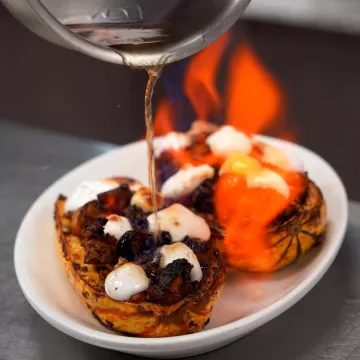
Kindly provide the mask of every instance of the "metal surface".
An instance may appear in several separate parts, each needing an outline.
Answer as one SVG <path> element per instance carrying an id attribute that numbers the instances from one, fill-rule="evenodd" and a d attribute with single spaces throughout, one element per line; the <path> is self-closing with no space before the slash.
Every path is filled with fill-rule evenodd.
<path id="1" fill-rule="evenodd" d="M 33 129 L 0 121 L 0 194 L 2 205 L 0 209 L 0 229 L 1 233 L 0 272 L 1 289 L 0 294 L 0 360 L 64 360 L 90 360 L 135 359 L 136 357 L 94 347 L 75 340 L 60 332 L 42 320 L 26 301 L 17 284 L 13 268 L 13 245 L 17 229 L 27 209 L 41 192 L 61 175 L 80 163 L 111 148 L 111 145 Z M 360 266 L 360 225 L 358 221 L 360 214 L 360 203 L 351 203 L 349 227 L 344 244 L 336 260 L 326 275 L 308 295 L 291 309 L 253 333 L 238 341 L 219 350 L 191 359 L 225 359 L 260 360 L 268 359 L 285 360 L 358 360 L 360 356 L 360 284 L 359 280 Z"/>
<path id="2" fill-rule="evenodd" d="M 360 2 L 357 0 L 299 0 L 295 1 L 283 0 L 253 0 L 244 15 L 244 18 L 251 19 L 260 19 L 273 22 L 321 29 L 332 30 L 354 34 L 360 34 Z"/>
<path id="3" fill-rule="evenodd" d="M 170 9 L 167 4 L 165 13 L 161 11 L 161 18 L 152 16 L 147 19 L 145 14 L 152 9 L 148 1 L 141 1 L 136 3 L 129 1 L 104 0 L 100 3 L 93 1 L 61 1 L 47 0 L 44 4 L 39 0 L 3 0 L 4 3 L 18 19 L 31 30 L 48 40 L 71 49 L 77 50 L 93 57 L 113 63 L 135 66 L 145 66 L 169 63 L 190 56 L 208 45 L 229 29 L 236 21 L 244 11 L 250 0 L 206 0 L 188 1 L 184 11 L 174 11 L 174 15 L 168 16 L 173 30 L 172 40 L 166 43 L 158 43 L 151 46 L 136 46 L 124 45 L 120 48 L 114 49 L 91 42 L 70 31 L 63 23 L 73 23 L 79 21 L 93 23 L 106 22 L 121 23 L 134 22 L 161 21 L 167 12 L 176 7 L 177 2 L 165 0 L 159 3 L 170 4 Z M 149 10 L 145 9 L 146 3 Z M 143 5 L 144 11 L 140 10 Z"/>

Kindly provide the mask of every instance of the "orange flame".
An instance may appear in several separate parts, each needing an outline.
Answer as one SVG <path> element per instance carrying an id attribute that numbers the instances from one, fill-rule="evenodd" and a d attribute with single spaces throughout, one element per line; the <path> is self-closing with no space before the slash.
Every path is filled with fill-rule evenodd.
<path id="1" fill-rule="evenodd" d="M 197 115 L 198 119 L 207 120 L 210 113 L 215 112 L 220 110 L 221 103 L 221 99 L 216 87 L 216 78 L 218 66 L 221 60 L 223 52 L 228 42 L 230 35 L 229 31 L 220 38 L 192 59 L 185 75 L 184 84 L 184 90 L 186 95 L 189 99 Z"/>
<path id="2" fill-rule="evenodd" d="M 258 170 L 247 169 L 244 173 L 236 172 L 236 167 L 237 156 L 226 160 L 226 167 L 235 169 L 220 176 L 215 188 L 215 204 L 217 217 L 225 229 L 224 246 L 229 264 L 239 268 L 244 268 L 256 271 L 268 271 L 274 266 L 274 258 L 271 254 L 271 240 L 268 235 L 268 227 L 275 218 L 293 202 L 303 188 L 303 179 L 301 175 L 295 172 L 288 172 L 267 164 L 255 161 L 258 165 Z M 260 171 L 264 169 L 270 170 L 281 176 L 285 181 L 289 189 L 289 196 L 286 197 L 275 189 L 270 188 L 252 187 L 247 184 L 247 177 L 253 171 Z"/>
<path id="3" fill-rule="evenodd" d="M 216 76 L 223 52 L 229 39 L 229 33 L 225 35 L 192 59 L 185 76 L 184 89 L 199 119 L 204 121 L 209 120 L 210 115 L 221 110 L 222 103 L 226 104 L 226 123 L 250 135 L 265 131 L 276 124 L 283 113 L 283 95 L 279 86 L 248 45 L 242 45 L 234 51 L 230 58 L 225 101 L 223 102 L 216 88 Z M 277 216 L 293 202 L 303 187 L 302 177 L 298 173 L 285 171 L 261 160 L 263 155 L 261 147 L 254 146 L 250 156 L 256 159 L 262 169 L 272 170 L 284 179 L 289 189 L 289 197 L 285 196 L 273 189 L 248 186 L 246 175 L 232 172 L 221 175 L 217 181 L 214 198 L 217 218 L 225 228 L 224 246 L 230 263 L 237 267 L 263 271 L 271 268 L 274 264 L 269 252 L 269 239 L 267 233 L 268 226 Z M 221 165 L 225 160 L 207 151 L 204 143 L 193 145 L 191 150 L 180 150 L 171 152 L 179 168 L 186 164 L 198 165 L 202 164 Z M 155 135 L 162 135 L 174 130 L 172 109 L 167 99 L 160 104 L 155 120 L 154 131 Z M 292 132 L 285 128 L 283 137 L 294 139 Z"/>
<path id="4" fill-rule="evenodd" d="M 171 106 L 170 101 L 166 98 L 163 98 L 158 106 L 156 114 L 154 117 L 153 130 L 154 135 L 157 136 L 163 136 L 172 131 L 174 131 L 174 127 L 172 121 L 174 117 L 173 110 Z"/>
<path id="5" fill-rule="evenodd" d="M 278 86 L 248 45 L 244 45 L 236 50 L 230 61 L 227 94 L 227 123 L 242 131 L 250 134 L 259 133 L 271 126 L 281 113 L 283 100 L 281 92 Z"/>

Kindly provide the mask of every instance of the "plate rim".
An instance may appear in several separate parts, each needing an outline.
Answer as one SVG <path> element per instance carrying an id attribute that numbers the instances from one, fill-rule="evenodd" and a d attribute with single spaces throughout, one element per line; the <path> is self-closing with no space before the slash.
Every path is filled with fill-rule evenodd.
<path id="1" fill-rule="evenodd" d="M 14 264 L 16 276 L 21 289 L 27 300 L 39 315 L 56 328 L 77 339 L 96 345 L 112 349 L 118 345 L 129 346 L 137 346 L 139 350 L 148 350 L 169 345 L 193 344 L 200 340 L 206 340 L 215 337 L 223 338 L 225 334 L 232 333 L 228 338 L 237 338 L 238 333 L 248 332 L 268 322 L 287 310 L 307 294 L 318 282 L 328 270 L 337 255 L 345 237 L 348 221 L 348 196 L 344 185 L 340 177 L 335 170 L 328 162 L 315 152 L 298 144 L 266 136 L 261 135 L 256 137 L 282 146 L 294 147 L 306 152 L 326 164 L 332 172 L 339 185 L 341 204 L 345 219 L 335 236 L 339 239 L 318 265 L 312 272 L 313 276 L 307 278 L 277 301 L 252 314 L 218 327 L 196 333 L 170 337 L 152 338 L 129 337 L 124 335 L 108 333 L 77 323 L 68 315 L 59 313 L 38 295 L 31 283 L 26 284 L 26 266 L 20 260 L 22 255 L 20 247 L 21 239 L 25 237 L 26 228 L 30 225 L 33 212 L 40 208 L 43 201 L 56 185 L 74 173 L 94 162 L 127 148 L 140 145 L 144 139 L 121 146 L 91 158 L 70 170 L 55 181 L 40 194 L 27 211 L 16 235 L 14 249 Z"/>

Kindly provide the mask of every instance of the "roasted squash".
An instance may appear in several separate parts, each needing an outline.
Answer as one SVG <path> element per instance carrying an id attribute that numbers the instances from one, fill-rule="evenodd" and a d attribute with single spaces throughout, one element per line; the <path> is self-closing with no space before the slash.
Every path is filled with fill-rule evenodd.
<path id="1" fill-rule="evenodd" d="M 64 209 L 67 197 L 59 196 L 55 206 L 55 219 L 57 234 L 57 241 L 58 249 L 70 281 L 83 304 L 97 320 L 105 326 L 119 332 L 144 337 L 166 337 L 193 333 L 201 330 L 209 320 L 214 303 L 218 298 L 225 279 L 225 267 L 218 251 L 209 244 L 209 262 L 206 275 L 195 292 L 172 305 L 162 305 L 152 302 L 144 301 L 140 298 L 127 301 L 118 301 L 107 296 L 104 287 L 104 275 L 114 269 L 114 264 L 90 264 L 85 262 L 85 250 L 82 237 L 77 222 L 83 219 L 82 210 L 88 207 L 86 221 L 91 223 L 99 214 L 94 204 L 87 204 L 83 209 L 73 213 L 65 213 Z M 126 179 L 121 179 L 120 183 L 125 183 Z"/>
<path id="2" fill-rule="evenodd" d="M 243 259 L 236 248 L 236 242 L 227 243 L 224 228 L 217 217 L 216 211 L 213 199 L 216 185 L 219 179 L 218 173 L 213 179 L 204 181 L 192 193 L 177 201 L 182 201 L 185 205 L 205 218 L 212 229 L 214 242 L 223 254 L 228 265 L 246 271 L 265 272 L 274 271 L 292 263 L 320 242 L 321 235 L 325 232 L 327 220 L 326 215 L 326 206 L 321 191 L 314 182 L 309 179 L 306 173 L 298 173 L 305 178 L 305 185 L 296 200 L 285 209 L 267 228 L 266 234 L 268 246 L 260 256 L 266 257 L 269 261 L 259 261 L 258 257 Z M 195 166 L 205 163 L 212 165 L 217 171 L 226 159 L 214 157 L 206 140 L 208 136 L 219 128 L 215 126 L 209 126 L 203 122 L 196 122 L 187 134 L 189 142 L 186 147 L 175 151 L 170 149 L 163 151 L 156 159 L 157 178 L 159 191 L 166 180 L 173 175 L 184 165 L 184 161 Z M 258 159 L 265 157 L 266 150 L 274 154 L 278 163 L 286 163 L 286 156 L 276 149 L 262 142 L 254 140 L 252 150 L 249 156 Z"/>
<path id="3" fill-rule="evenodd" d="M 325 232 L 327 220 L 326 215 L 326 206 L 321 192 L 314 182 L 309 180 L 303 198 L 295 201 L 289 215 L 281 215 L 270 224 L 265 234 L 267 240 L 268 246 L 261 254 L 257 254 L 265 261 L 259 261 L 259 258 L 243 258 L 237 254 L 234 244 L 226 244 L 220 230 L 215 241 L 216 245 L 224 255 L 227 264 L 238 269 L 253 272 L 267 272 L 277 270 L 294 262 L 301 256 L 305 254 L 312 248 L 320 243 L 321 235 Z M 218 224 L 212 226 L 215 228 Z"/>

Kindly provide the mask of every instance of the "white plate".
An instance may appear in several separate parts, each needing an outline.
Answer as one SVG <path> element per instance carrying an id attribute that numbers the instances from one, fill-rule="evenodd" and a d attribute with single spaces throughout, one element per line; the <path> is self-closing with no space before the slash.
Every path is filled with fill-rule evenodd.
<path id="1" fill-rule="evenodd" d="M 37 312 L 48 322 L 68 335 L 91 344 L 120 351 L 144 356 L 163 357 L 176 357 L 193 355 L 216 349 L 241 337 L 264 324 L 280 314 L 296 303 L 317 283 L 327 270 L 338 252 L 342 242 L 346 227 L 348 214 L 347 196 L 342 182 L 330 165 L 314 153 L 302 147 L 277 140 L 266 138 L 276 144 L 286 148 L 303 162 L 311 177 L 322 189 L 328 208 L 329 228 L 323 244 L 295 264 L 273 274 L 265 276 L 248 275 L 237 272 L 228 274 L 224 291 L 216 305 L 209 325 L 200 333 L 176 337 L 152 339 L 129 337 L 115 334 L 98 323 L 82 306 L 70 284 L 59 260 L 55 245 L 55 234 L 53 220 L 53 205 L 59 193 L 69 194 L 82 180 L 97 179 L 115 175 L 130 176 L 146 182 L 147 157 L 145 143 L 140 141 L 109 152 L 85 163 L 61 178 L 42 194 L 33 205 L 25 217 L 17 235 L 14 258 L 17 277 L 25 296 Z"/>

